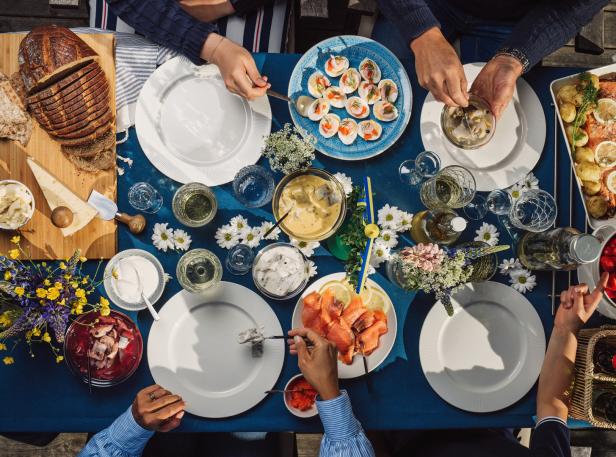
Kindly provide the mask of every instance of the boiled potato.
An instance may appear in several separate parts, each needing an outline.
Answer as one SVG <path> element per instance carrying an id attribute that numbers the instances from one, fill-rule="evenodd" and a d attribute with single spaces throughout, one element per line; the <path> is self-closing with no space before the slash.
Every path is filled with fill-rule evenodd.
<path id="1" fill-rule="evenodd" d="M 569 143 L 573 146 L 577 146 L 581 147 L 586 145 L 588 141 L 588 135 L 583 129 L 579 128 L 577 129 L 575 141 L 573 138 L 574 125 L 570 125 L 566 127 L 566 133 Z"/>
<path id="2" fill-rule="evenodd" d="M 563 102 L 560 106 L 559 110 L 562 120 L 567 123 L 571 123 L 575 120 L 576 114 L 576 108 L 574 104 L 567 102 Z"/>
<path id="3" fill-rule="evenodd" d="M 574 97 L 572 102 L 575 106 L 579 108 L 583 104 L 584 100 L 584 97 L 582 93 L 580 92 L 578 92 Z"/>
<path id="4" fill-rule="evenodd" d="M 608 205 L 606 200 L 599 196 L 592 196 L 586 202 L 588 210 L 590 216 L 597 219 L 603 217 L 607 213 Z"/>
<path id="5" fill-rule="evenodd" d="M 583 162 L 576 165 L 576 173 L 580 180 L 585 181 L 599 182 L 601 178 L 601 167 L 594 163 L 587 162 Z"/>
<path id="6" fill-rule="evenodd" d="M 596 181 L 582 181 L 583 190 L 586 195 L 591 196 L 595 195 L 600 191 L 601 187 L 601 183 Z"/>
<path id="7" fill-rule="evenodd" d="M 590 81 L 596 89 L 599 89 L 600 87 L 599 82 L 599 78 L 598 76 L 594 74 L 590 74 Z"/>
<path id="8" fill-rule="evenodd" d="M 567 102 L 572 103 L 574 99 L 577 94 L 577 90 L 575 86 L 576 85 L 566 85 L 560 88 L 557 94 L 557 98 L 563 102 Z"/>
<path id="9" fill-rule="evenodd" d="M 592 149 L 585 147 L 576 147 L 574 154 L 574 161 L 579 164 L 579 163 L 586 162 L 595 163 L 595 155 Z"/>

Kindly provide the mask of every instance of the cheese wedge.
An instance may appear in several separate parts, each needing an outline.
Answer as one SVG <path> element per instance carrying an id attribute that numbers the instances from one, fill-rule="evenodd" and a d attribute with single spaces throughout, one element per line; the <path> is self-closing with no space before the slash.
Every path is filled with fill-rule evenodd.
<path id="1" fill-rule="evenodd" d="M 72 225 L 60 229 L 64 237 L 70 236 L 81 229 L 97 216 L 98 212 L 75 194 L 48 171 L 30 157 L 28 157 L 27 162 L 46 199 L 49 206 L 52 211 L 59 206 L 64 206 L 70 209 L 74 214 Z"/>

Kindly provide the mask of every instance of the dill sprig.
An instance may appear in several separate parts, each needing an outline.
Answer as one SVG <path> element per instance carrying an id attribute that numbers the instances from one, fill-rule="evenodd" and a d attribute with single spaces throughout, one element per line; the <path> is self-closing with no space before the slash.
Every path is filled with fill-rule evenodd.
<path id="1" fill-rule="evenodd" d="M 348 258 L 345 264 L 345 270 L 348 282 L 355 288 L 357 286 L 362 259 L 363 252 L 366 246 L 367 240 L 364 230 L 365 225 L 364 216 L 365 206 L 357 204 L 364 197 L 364 189 L 360 186 L 354 186 L 352 192 L 347 198 L 348 217 L 344 232 L 340 236 L 342 241 L 349 249 L 349 253 Z"/>
<path id="2" fill-rule="evenodd" d="M 589 109 L 596 104 L 599 90 L 592 82 L 591 75 L 585 72 L 580 75 L 580 84 L 582 87 L 582 102 L 577 112 L 573 125 L 572 139 L 574 143 L 578 139 L 578 133 L 581 126 L 586 121 L 586 114 Z"/>

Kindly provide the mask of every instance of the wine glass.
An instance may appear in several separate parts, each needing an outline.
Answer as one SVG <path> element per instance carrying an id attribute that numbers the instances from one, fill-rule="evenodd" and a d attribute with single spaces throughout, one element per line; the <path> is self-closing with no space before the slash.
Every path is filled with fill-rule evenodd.
<path id="1" fill-rule="evenodd" d="M 546 191 L 539 189 L 531 189 L 523 193 L 520 198 L 513 203 L 509 215 L 510 222 L 514 227 L 531 232 L 541 232 L 550 228 L 555 221 L 557 216 L 557 207 L 554 198 Z"/>
<path id="2" fill-rule="evenodd" d="M 491 192 L 485 198 L 480 194 L 476 194 L 472 201 L 463 209 L 464 212 L 469 219 L 478 220 L 482 219 L 486 215 L 488 211 L 497 216 L 500 216 L 509 214 L 513 201 L 510 193 L 505 190 L 498 189 Z"/>
<path id="3" fill-rule="evenodd" d="M 481 195 L 482 194 L 476 193 L 470 203 L 463 208 L 464 213 L 470 220 L 480 220 L 484 218 L 488 211 L 488 207 L 486 202 L 486 198 Z"/>
<path id="4" fill-rule="evenodd" d="M 421 186 L 420 193 L 420 197 L 423 204 L 427 209 L 448 208 L 462 208 L 469 204 L 475 196 L 476 192 L 476 183 L 474 178 L 470 171 L 463 167 L 455 165 L 445 167 L 441 170 L 433 177 L 424 182 Z"/>
<path id="5" fill-rule="evenodd" d="M 405 184 L 412 186 L 417 186 L 423 181 L 436 175 L 440 169 L 440 159 L 433 151 L 423 151 L 414 159 L 405 160 L 400 164 L 398 172 L 400 180 Z"/>

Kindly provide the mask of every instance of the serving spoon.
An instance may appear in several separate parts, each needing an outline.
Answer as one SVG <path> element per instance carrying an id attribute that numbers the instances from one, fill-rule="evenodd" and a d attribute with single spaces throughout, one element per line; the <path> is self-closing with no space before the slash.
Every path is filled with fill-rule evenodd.
<path id="1" fill-rule="evenodd" d="M 294 100 L 287 96 L 271 89 L 267 89 L 267 94 L 272 97 L 277 98 L 281 100 L 286 101 L 291 105 L 294 106 L 295 110 L 303 117 L 307 117 L 307 110 L 310 105 L 315 100 L 311 97 L 305 95 L 301 95 L 296 99 Z"/>

